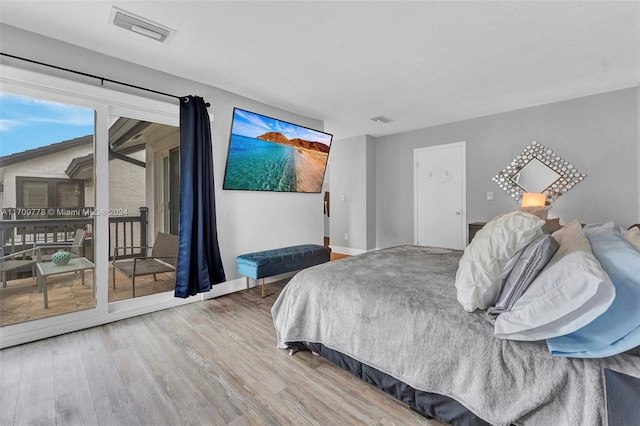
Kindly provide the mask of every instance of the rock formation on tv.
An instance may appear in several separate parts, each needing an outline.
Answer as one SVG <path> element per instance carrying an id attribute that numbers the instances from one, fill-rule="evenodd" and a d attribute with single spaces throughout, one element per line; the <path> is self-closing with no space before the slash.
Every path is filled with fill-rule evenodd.
<path id="1" fill-rule="evenodd" d="M 309 141 L 298 138 L 292 139 L 291 140 L 282 134 L 278 132 L 268 132 L 256 138 L 258 139 L 265 140 L 270 142 L 297 147 L 310 149 L 325 153 L 329 153 L 329 146 L 319 142 Z"/>

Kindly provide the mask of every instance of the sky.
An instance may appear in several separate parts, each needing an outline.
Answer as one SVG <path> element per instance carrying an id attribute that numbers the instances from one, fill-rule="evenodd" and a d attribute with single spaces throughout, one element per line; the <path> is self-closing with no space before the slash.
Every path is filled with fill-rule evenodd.
<path id="1" fill-rule="evenodd" d="M 332 135 L 278 120 L 236 108 L 234 114 L 232 133 L 238 135 L 254 138 L 269 132 L 278 132 L 290 139 L 298 138 L 309 141 L 318 142 L 328 145 L 331 143 Z"/>
<path id="2" fill-rule="evenodd" d="M 94 113 L 92 109 L 4 93 L 0 93 L 0 156 L 3 156 L 87 135 L 94 133 Z"/>

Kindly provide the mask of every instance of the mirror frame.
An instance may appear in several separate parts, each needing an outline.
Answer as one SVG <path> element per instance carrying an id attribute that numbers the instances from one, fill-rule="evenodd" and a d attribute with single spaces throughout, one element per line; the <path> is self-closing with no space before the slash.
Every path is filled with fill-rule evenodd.
<path id="1" fill-rule="evenodd" d="M 520 203 L 523 193 L 527 191 L 512 180 L 531 160 L 536 159 L 561 176 L 558 179 L 542 191 L 546 196 L 546 201 L 551 203 L 571 189 L 585 178 L 586 174 L 578 172 L 575 166 L 554 153 L 553 151 L 536 141 L 532 141 L 509 165 L 492 178 L 511 198 Z"/>

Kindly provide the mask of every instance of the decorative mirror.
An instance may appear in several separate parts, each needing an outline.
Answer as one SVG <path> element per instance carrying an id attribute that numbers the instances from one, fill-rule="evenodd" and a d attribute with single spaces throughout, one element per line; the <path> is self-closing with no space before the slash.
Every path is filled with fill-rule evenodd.
<path id="1" fill-rule="evenodd" d="M 523 192 L 544 193 L 548 202 L 552 202 L 572 188 L 586 177 L 586 174 L 579 173 L 574 165 L 558 156 L 552 150 L 534 140 L 510 164 L 491 179 L 496 183 L 516 201 L 520 202 Z"/>

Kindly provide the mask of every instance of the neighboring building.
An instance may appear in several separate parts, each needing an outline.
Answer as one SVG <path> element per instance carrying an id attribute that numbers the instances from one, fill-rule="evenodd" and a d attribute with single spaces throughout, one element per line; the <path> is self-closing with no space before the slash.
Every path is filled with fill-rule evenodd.
<path id="1" fill-rule="evenodd" d="M 68 176 L 65 171 L 74 158 L 90 154 L 93 150 L 93 136 L 89 135 L 5 156 L 0 158 L 0 182 L 3 186 L 3 196 L 1 202 L 4 218 L 11 218 L 24 219 L 27 214 L 24 210 L 34 208 L 70 208 L 91 207 L 93 199 L 90 182 Z M 46 216 L 38 214 L 37 216 L 44 218 Z"/>
<path id="2" fill-rule="evenodd" d="M 10 217 L 18 219 L 28 219 L 66 217 L 73 216 L 76 210 L 83 214 L 82 209 L 94 208 L 93 155 L 93 135 L 89 135 L 17 153 L 0 158 L 1 171 L 0 182 L 3 186 L 2 208 L 6 218 L 8 212 L 13 212 Z M 128 211 L 132 215 L 137 215 L 139 207 L 144 206 L 145 194 L 145 186 L 131 184 L 145 181 L 145 146 L 142 144 L 126 151 L 126 156 L 137 163 L 122 161 L 120 156 L 111 158 L 109 166 L 110 192 L 110 208 Z M 45 214 L 37 213 L 44 210 Z"/>
<path id="3" fill-rule="evenodd" d="M 94 163 L 94 135 L 88 135 L 0 157 L 0 205 L 4 220 L 19 219 L 33 220 L 63 218 L 90 218 L 95 206 Z M 171 191 L 164 189 L 169 181 L 163 175 L 147 171 L 148 159 L 153 159 L 157 148 L 165 149 L 178 146 L 178 128 L 124 118 L 118 118 L 110 128 L 109 195 L 109 215 L 113 217 L 120 216 L 140 216 L 140 208 L 148 208 L 150 217 L 148 225 L 148 232 L 171 229 L 169 217 L 172 210 L 167 199 L 167 208 L 154 200 L 167 198 Z M 140 234 L 138 230 L 129 233 L 129 243 L 140 245 Z M 168 164 L 161 164 L 157 168 L 168 174 Z M 118 234 L 119 244 L 125 237 L 124 231 Z M 9 235 L 5 232 L 2 243 L 6 243 Z M 151 220 L 154 216 L 160 218 L 157 224 Z"/>

